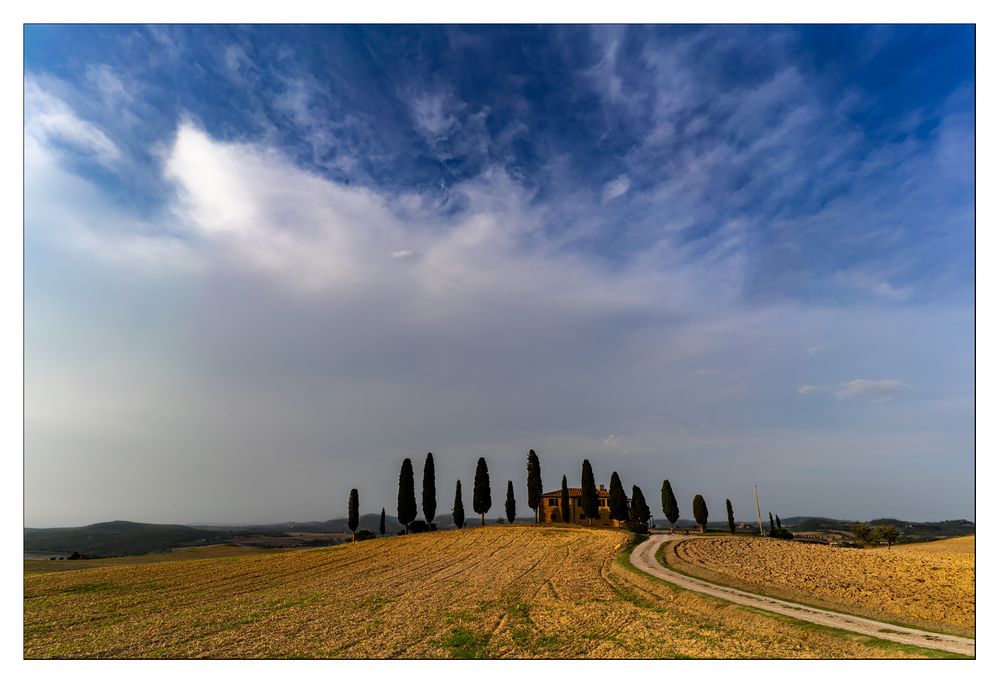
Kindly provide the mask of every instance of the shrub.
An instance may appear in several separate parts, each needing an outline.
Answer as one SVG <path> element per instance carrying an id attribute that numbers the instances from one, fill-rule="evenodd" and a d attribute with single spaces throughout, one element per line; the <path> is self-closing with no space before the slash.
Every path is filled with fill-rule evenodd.
<path id="1" fill-rule="evenodd" d="M 427 532 L 431 531 L 431 527 L 426 521 L 418 519 L 412 522 L 409 527 L 409 531 L 412 533 L 420 533 Z"/>
<path id="2" fill-rule="evenodd" d="M 365 529 L 361 529 L 356 532 L 354 536 L 354 541 L 361 541 L 368 540 L 376 538 L 376 534 L 369 530 Z"/>

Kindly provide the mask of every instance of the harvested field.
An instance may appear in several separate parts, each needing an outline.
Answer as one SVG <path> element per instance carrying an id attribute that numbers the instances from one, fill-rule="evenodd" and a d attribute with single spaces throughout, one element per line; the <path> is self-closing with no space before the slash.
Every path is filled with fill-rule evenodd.
<path id="1" fill-rule="evenodd" d="M 231 544 L 216 544 L 203 546 L 178 548 L 170 552 L 92 559 L 52 561 L 48 560 L 24 560 L 24 573 L 45 572 L 61 572 L 121 565 L 143 564 L 211 558 L 280 553 L 283 549 L 242 546 Z"/>
<path id="2" fill-rule="evenodd" d="M 58 573 L 32 573 L 25 576 L 24 655 L 28 658 L 74 657 L 267 658 L 306 657 L 380 658 L 473 657 L 517 658 L 656 657 L 788 658 L 915 657 L 928 652 L 818 628 L 745 609 L 677 589 L 632 569 L 624 559 L 628 536 L 618 531 L 565 527 L 506 525 L 381 539 L 329 548 L 240 557 L 113 566 Z"/>
<path id="3" fill-rule="evenodd" d="M 768 595 L 896 623 L 965 636 L 974 636 L 974 537 L 872 549 L 840 548 L 770 539 L 735 537 L 716 537 L 681 541 L 673 545 L 666 557 L 669 566 L 702 578 Z"/>

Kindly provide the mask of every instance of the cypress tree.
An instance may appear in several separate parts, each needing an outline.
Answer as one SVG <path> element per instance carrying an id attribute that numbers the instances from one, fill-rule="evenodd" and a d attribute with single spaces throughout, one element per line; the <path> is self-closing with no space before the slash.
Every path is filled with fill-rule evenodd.
<path id="1" fill-rule="evenodd" d="M 456 488 L 455 497 L 452 514 L 454 523 L 458 529 L 463 529 L 465 522 L 464 506 L 462 500 L 462 491 L 460 480 L 456 482 Z"/>
<path id="2" fill-rule="evenodd" d="M 673 526 L 679 518 L 679 509 L 678 504 L 671 487 L 669 480 L 664 480 L 661 489 L 661 503 L 664 514 L 669 523 L 671 534 L 673 531 Z"/>
<path id="3" fill-rule="evenodd" d="M 774 519 L 773 515 L 769 510 L 769 535 L 773 535 L 775 528 L 774 523 Z"/>
<path id="4" fill-rule="evenodd" d="M 581 508 L 584 516 L 588 518 L 588 523 L 592 525 L 592 520 L 598 517 L 599 504 L 594 476 L 589 460 L 585 459 L 583 462 L 581 481 Z"/>
<path id="5" fill-rule="evenodd" d="M 480 457 L 478 461 L 475 475 L 474 484 L 473 506 L 475 512 L 481 515 L 481 525 L 485 525 L 485 513 L 489 511 L 492 504 L 488 468 L 484 458 Z"/>
<path id="6" fill-rule="evenodd" d="M 434 520 L 436 512 L 436 494 L 434 462 L 432 453 L 428 453 L 425 460 L 422 487 L 422 509 L 426 522 L 430 525 Z"/>
<path id="7" fill-rule="evenodd" d="M 357 489 L 352 489 L 349 494 L 348 515 L 348 525 L 352 533 L 352 540 L 356 538 L 356 533 L 359 523 L 359 497 Z"/>
<path id="8" fill-rule="evenodd" d="M 611 518 L 620 522 L 624 522 L 628 521 L 628 501 L 623 487 L 617 472 L 613 472 L 611 476 L 609 494 L 610 516 Z"/>
<path id="9" fill-rule="evenodd" d="M 708 516 L 708 510 L 704 499 L 701 494 L 694 496 L 693 505 L 693 511 L 695 519 L 701 528 L 701 532 L 704 532 L 707 524 Z"/>
<path id="10" fill-rule="evenodd" d="M 775 522 L 777 530 L 780 532 L 782 528 L 781 522 L 779 516 L 775 515 Z"/>
<path id="11" fill-rule="evenodd" d="M 566 478 L 563 474 L 561 488 L 560 505 L 562 520 L 565 523 L 570 522 L 570 505 L 568 487 Z"/>
<path id="12" fill-rule="evenodd" d="M 513 523 L 516 516 L 516 503 L 514 497 L 514 493 L 512 481 L 508 481 L 506 502 L 505 503 L 505 511 L 508 522 Z"/>
<path id="13" fill-rule="evenodd" d="M 538 510 L 540 505 L 543 488 L 541 476 L 539 459 L 534 450 L 529 450 L 527 461 L 527 467 L 528 475 L 527 479 L 528 499 L 528 505 L 535 513 L 535 519 L 538 523 Z"/>
<path id="14" fill-rule="evenodd" d="M 650 517 L 650 510 L 645 500 L 643 492 L 637 485 L 633 485 L 632 497 L 630 515 L 630 526 L 632 530 L 640 533 L 644 533 L 648 531 L 648 521 Z"/>
<path id="15" fill-rule="evenodd" d="M 408 533 L 409 525 L 415 520 L 417 511 L 416 506 L 414 487 L 414 478 L 412 465 L 410 459 L 406 458 L 403 462 L 399 477 L 399 484 L 397 500 L 397 516 L 399 521 L 405 528 Z"/>
<path id="16" fill-rule="evenodd" d="M 386 526 L 386 519 L 384 506 L 381 511 L 380 521 L 379 526 L 379 530 L 380 536 L 385 536 Z"/>
<path id="17" fill-rule="evenodd" d="M 727 516 L 729 529 L 731 534 L 735 534 L 736 528 L 734 517 L 733 508 L 730 499 L 726 499 Z"/>

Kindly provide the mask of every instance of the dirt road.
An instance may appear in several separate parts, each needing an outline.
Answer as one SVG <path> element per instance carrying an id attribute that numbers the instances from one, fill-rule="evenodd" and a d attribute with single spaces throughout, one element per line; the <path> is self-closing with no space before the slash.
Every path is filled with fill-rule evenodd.
<path id="1" fill-rule="evenodd" d="M 649 539 L 636 547 L 630 556 L 631 563 L 642 571 L 683 588 L 743 605 L 795 618 L 817 624 L 846 630 L 903 644 L 936 649 L 971 656 L 975 656 L 975 643 L 973 639 L 935 633 L 838 613 L 756 594 L 715 584 L 678 573 L 665 567 L 658 562 L 655 556 L 657 550 L 664 542 L 684 540 L 688 537 L 653 532 Z"/>

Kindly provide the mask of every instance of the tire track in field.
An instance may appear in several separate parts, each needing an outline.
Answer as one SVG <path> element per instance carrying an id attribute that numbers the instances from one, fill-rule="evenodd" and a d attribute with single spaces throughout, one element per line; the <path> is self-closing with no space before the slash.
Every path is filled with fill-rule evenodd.
<path id="1" fill-rule="evenodd" d="M 668 541 L 680 541 L 685 538 L 674 535 L 655 534 L 634 549 L 630 556 L 631 563 L 638 570 L 686 589 L 729 601 L 738 604 L 798 619 L 815 624 L 849 631 L 897 643 L 944 651 L 971 656 L 975 656 L 975 640 L 967 638 L 935 633 L 811 607 L 720 585 L 683 575 L 660 564 L 654 555 L 660 546 Z"/>

